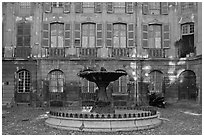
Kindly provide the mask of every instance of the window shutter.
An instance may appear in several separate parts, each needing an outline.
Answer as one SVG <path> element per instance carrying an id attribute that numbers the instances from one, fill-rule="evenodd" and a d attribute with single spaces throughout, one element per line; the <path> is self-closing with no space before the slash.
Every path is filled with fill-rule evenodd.
<path id="1" fill-rule="evenodd" d="M 129 14 L 133 13 L 133 9 L 134 3 L 132 2 L 127 2 L 125 3 L 126 5 L 126 13 L 131 13 Z"/>
<path id="2" fill-rule="evenodd" d="M 70 13 L 71 9 L 71 3 L 69 2 L 65 2 L 64 5 L 64 13 Z"/>
<path id="3" fill-rule="evenodd" d="M 168 2 L 161 2 L 161 14 L 166 15 L 168 14 Z"/>
<path id="4" fill-rule="evenodd" d="M 169 48 L 170 42 L 170 25 L 168 24 L 164 24 L 163 27 L 163 48 Z"/>
<path id="5" fill-rule="evenodd" d="M 144 15 L 148 15 L 149 13 L 148 3 L 146 2 L 143 3 L 142 11 Z"/>
<path id="6" fill-rule="evenodd" d="M 97 13 L 102 13 L 102 3 L 100 2 L 94 2 L 94 12 Z"/>
<path id="7" fill-rule="evenodd" d="M 42 47 L 49 47 L 49 36 L 50 28 L 50 24 L 48 23 L 43 23 L 43 32 L 42 36 L 43 34 L 42 39 Z"/>
<path id="8" fill-rule="evenodd" d="M 84 4 L 81 2 L 76 2 L 75 5 L 75 13 L 82 13 L 83 9 L 82 5 Z"/>
<path id="9" fill-rule="evenodd" d="M 142 44 L 143 48 L 148 48 L 148 25 L 147 24 L 143 24 L 142 27 L 142 37 L 143 35 L 142 40 Z"/>
<path id="10" fill-rule="evenodd" d="M 98 24 L 97 25 L 97 31 L 96 35 L 97 33 L 96 40 L 97 38 L 96 43 L 96 47 L 102 47 L 102 41 L 103 35 L 102 30 L 103 30 L 102 28 L 102 24 L 100 23 Z"/>
<path id="11" fill-rule="evenodd" d="M 113 13 L 113 3 L 112 2 L 108 2 L 107 5 L 107 13 Z"/>
<path id="12" fill-rule="evenodd" d="M 71 47 L 71 25 L 72 24 L 68 23 L 64 25 L 65 29 L 64 27 L 64 47 Z"/>
<path id="13" fill-rule="evenodd" d="M 112 47 L 112 34 L 113 36 L 112 32 L 113 34 L 112 30 L 113 32 L 113 27 L 112 23 L 107 23 L 106 26 L 106 47 Z"/>
<path id="14" fill-rule="evenodd" d="M 44 12 L 49 13 L 52 11 L 52 3 L 50 2 L 45 2 L 44 5 Z"/>
<path id="15" fill-rule="evenodd" d="M 128 47 L 134 47 L 134 36 L 135 38 L 134 31 L 135 33 L 134 28 L 135 28 L 133 23 L 129 23 L 131 24 L 128 24 L 128 45 L 127 43 Z"/>
<path id="16" fill-rule="evenodd" d="M 77 47 L 81 47 L 81 24 L 76 22 L 75 21 L 74 28 L 74 46 Z"/>

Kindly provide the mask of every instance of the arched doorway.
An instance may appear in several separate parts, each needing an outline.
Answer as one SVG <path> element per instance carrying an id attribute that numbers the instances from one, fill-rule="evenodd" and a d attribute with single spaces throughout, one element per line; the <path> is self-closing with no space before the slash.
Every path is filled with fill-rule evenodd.
<path id="1" fill-rule="evenodd" d="M 197 96 L 196 80 L 196 76 L 194 72 L 189 70 L 186 70 L 182 72 L 179 77 L 179 81 L 178 88 L 179 90 L 178 95 L 178 99 L 180 100 L 185 99 L 192 100 L 196 100 Z"/>
<path id="2" fill-rule="evenodd" d="M 51 70 L 53 71 L 49 72 L 48 76 L 49 84 L 49 102 L 50 106 L 63 106 L 64 94 L 64 86 L 65 78 L 64 73 L 60 70 Z"/>
<path id="3" fill-rule="evenodd" d="M 17 104 L 20 103 L 29 103 L 30 101 L 30 95 L 31 79 L 31 75 L 29 71 L 24 69 L 23 70 L 19 70 L 16 74 L 16 85 L 15 100 Z"/>
<path id="4" fill-rule="evenodd" d="M 151 71 L 149 75 L 150 77 L 149 91 L 152 92 L 163 93 L 163 73 L 161 71 L 157 70 L 152 70 L 154 71 Z"/>

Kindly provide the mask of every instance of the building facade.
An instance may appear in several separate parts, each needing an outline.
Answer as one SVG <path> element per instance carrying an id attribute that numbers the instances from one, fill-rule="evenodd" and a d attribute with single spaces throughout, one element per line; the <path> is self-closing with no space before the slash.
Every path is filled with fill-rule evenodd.
<path id="1" fill-rule="evenodd" d="M 173 102 L 185 99 L 201 103 L 202 85 L 202 28 L 202 4 L 194 2 L 149 2 L 73 2 L 4 2 L 2 7 L 3 11 L 2 34 L 2 69 L 3 103 L 12 103 L 16 104 L 27 103 L 36 106 L 46 105 L 51 106 L 59 105 L 61 106 L 80 105 L 87 101 L 94 101 L 96 84 L 76 76 L 78 72 L 84 69 L 89 68 L 97 70 L 104 66 L 108 71 L 119 69 L 123 69 L 127 71 L 128 75 L 122 77 L 118 80 L 110 84 L 107 90 L 111 92 L 114 105 L 124 105 L 129 106 L 138 104 L 143 105 L 148 104 L 148 92 L 156 92 L 164 95 L 167 101 Z"/>

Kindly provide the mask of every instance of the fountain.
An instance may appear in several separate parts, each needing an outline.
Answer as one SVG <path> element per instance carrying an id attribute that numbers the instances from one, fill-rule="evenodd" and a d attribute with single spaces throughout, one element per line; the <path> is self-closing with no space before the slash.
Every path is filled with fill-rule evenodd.
<path id="1" fill-rule="evenodd" d="M 102 67 L 99 71 L 88 69 L 79 72 L 78 75 L 79 76 L 88 80 L 88 81 L 95 82 L 98 88 L 97 94 L 97 98 L 95 104 L 90 112 L 79 110 L 70 110 L 64 109 L 56 110 L 51 110 L 49 114 L 49 118 L 45 121 L 46 125 L 57 128 L 71 130 L 87 131 L 91 131 L 98 132 L 96 131 L 104 132 L 123 131 L 127 131 L 145 129 L 153 128 L 160 125 L 162 121 L 159 118 L 159 113 L 151 107 L 115 107 L 111 105 L 111 101 L 109 100 L 106 92 L 106 88 L 110 82 L 116 80 L 122 76 L 127 75 L 127 72 L 121 69 L 114 71 L 106 71 L 106 69 Z"/>
<path id="2" fill-rule="evenodd" d="M 119 69 L 115 71 L 109 71 L 109 72 L 104 68 L 102 66 L 100 71 L 94 71 L 89 69 L 87 70 L 81 71 L 78 75 L 83 78 L 85 78 L 89 81 L 96 83 L 97 87 L 98 87 L 97 94 L 97 98 L 95 106 L 93 108 L 92 112 L 101 113 L 114 113 L 114 109 L 111 105 L 110 99 L 109 101 L 107 96 L 106 89 L 110 82 L 117 80 L 120 77 L 127 74 L 124 70 L 120 69 Z"/>

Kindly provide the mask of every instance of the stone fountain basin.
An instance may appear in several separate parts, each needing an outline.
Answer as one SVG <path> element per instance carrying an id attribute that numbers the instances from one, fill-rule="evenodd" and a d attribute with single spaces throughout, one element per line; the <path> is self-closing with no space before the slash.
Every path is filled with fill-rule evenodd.
<path id="1" fill-rule="evenodd" d="M 115 114 L 100 114 L 86 113 L 88 112 L 82 113 L 78 111 L 71 111 L 71 113 L 68 111 L 50 111 L 49 117 L 45 122 L 48 126 L 61 129 L 72 130 L 84 131 L 103 132 L 128 131 L 146 129 L 153 128 L 158 126 L 163 122 L 159 119 L 159 115 L 160 114 L 155 111 L 145 110 L 117 110 L 117 108 Z"/>

